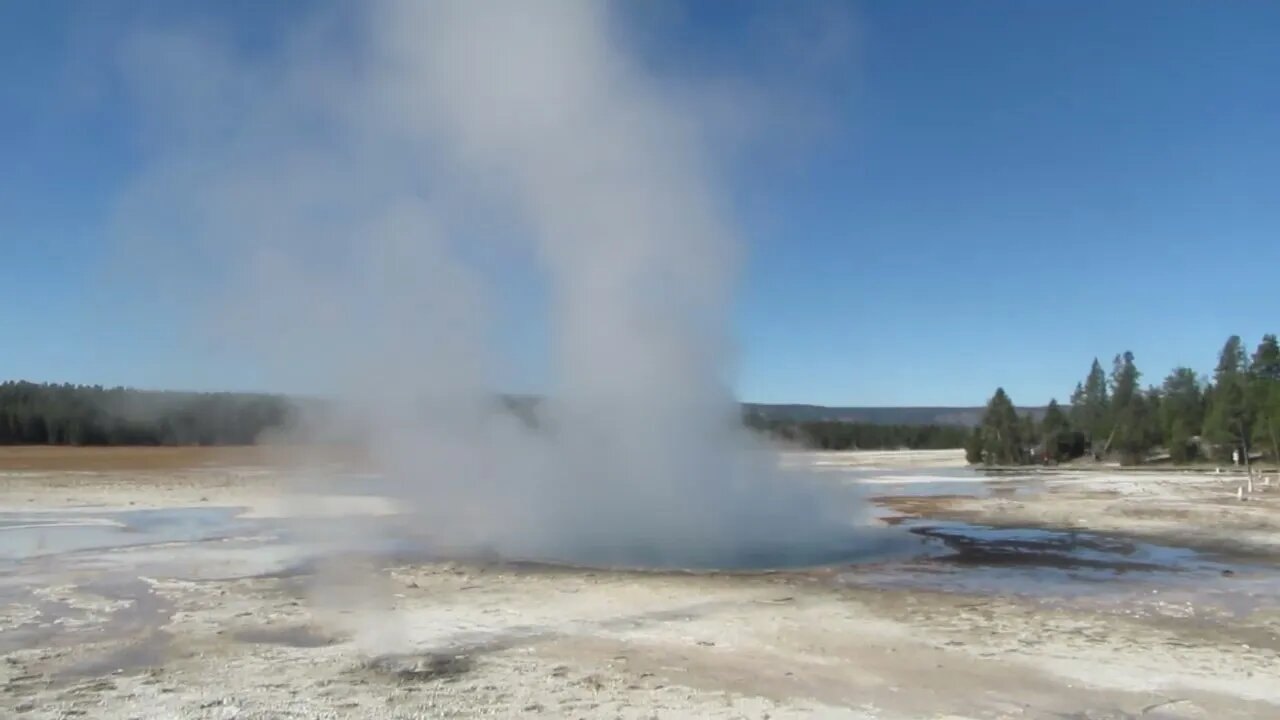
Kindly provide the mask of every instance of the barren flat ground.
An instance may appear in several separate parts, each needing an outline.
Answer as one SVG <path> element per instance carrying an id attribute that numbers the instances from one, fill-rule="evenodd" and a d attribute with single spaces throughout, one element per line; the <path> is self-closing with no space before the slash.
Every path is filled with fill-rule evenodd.
<path id="1" fill-rule="evenodd" d="M 864 497 L 872 512 L 854 520 L 870 540 L 866 550 L 818 567 L 703 572 L 579 569 L 523 563 L 431 560 L 413 547 L 351 529 L 396 527 L 399 507 L 361 492 L 360 471 L 343 452 L 284 448 L 82 450 L 9 447 L 0 457 L 0 718 L 140 718 L 713 717 L 1152 719 L 1280 718 L 1280 483 L 1259 481 L 1247 501 L 1236 500 L 1241 475 L 1167 472 L 1031 472 L 985 476 L 965 467 L 960 452 L 786 453 L 783 465 L 811 467 L 837 491 Z M 354 536 L 381 538 L 358 547 L 334 539 Z"/>

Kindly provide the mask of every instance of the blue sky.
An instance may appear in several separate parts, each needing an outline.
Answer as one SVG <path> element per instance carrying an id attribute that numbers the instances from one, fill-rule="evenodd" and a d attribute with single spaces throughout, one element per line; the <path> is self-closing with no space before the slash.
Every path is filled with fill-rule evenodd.
<path id="1" fill-rule="evenodd" d="M 753 401 L 867 405 L 978 404 L 1002 384 L 1020 404 L 1065 398 L 1093 359 L 1132 349 L 1151 383 L 1179 363 L 1207 371 L 1226 336 L 1239 333 L 1251 344 L 1280 324 L 1280 4 L 1258 2 L 1025 3 L 872 2 L 842 6 L 851 28 L 845 51 L 802 79 L 826 121 L 807 141 L 775 143 L 758 162 L 739 158 L 724 181 L 748 257 L 736 313 L 739 395 Z M 257 375 L 191 341 L 189 308 L 128 290 L 129 261 L 113 250 L 109 224 L 116 197 L 140 167 L 139 117 L 110 85 L 111 42 L 143 18 L 212 14 L 249 50 L 269 43 L 303 5 L 238 2 L 198 5 L 43 2 L 0 5 L 0 345 L 0 378 L 214 389 L 257 386 Z M 640 22 L 641 50 L 660 78 L 708 68 L 747 76 L 771 72 L 750 45 L 756 36 L 740 4 L 670 5 L 681 11 L 659 21 Z M 541 342 L 532 329 L 520 341 Z"/>

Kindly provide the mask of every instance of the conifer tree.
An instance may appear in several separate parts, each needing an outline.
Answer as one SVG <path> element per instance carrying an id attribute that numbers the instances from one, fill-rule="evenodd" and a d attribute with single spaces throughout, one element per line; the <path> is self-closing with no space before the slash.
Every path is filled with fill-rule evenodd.
<path id="1" fill-rule="evenodd" d="M 1024 441 L 1022 437 L 1022 423 L 1011 400 L 1002 388 L 998 388 L 987 405 L 981 428 L 983 459 L 987 464 L 1004 465 L 1021 464 L 1024 460 Z"/>

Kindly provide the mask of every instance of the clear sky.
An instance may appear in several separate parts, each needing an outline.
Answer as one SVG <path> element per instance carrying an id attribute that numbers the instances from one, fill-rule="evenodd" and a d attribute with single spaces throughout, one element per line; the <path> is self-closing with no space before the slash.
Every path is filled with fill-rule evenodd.
<path id="1" fill-rule="evenodd" d="M 841 48 L 800 78 L 772 77 L 770 82 L 802 82 L 823 119 L 808 142 L 776 144 L 759 162 L 735 161 L 725 185 L 748 258 L 735 316 L 739 346 L 738 393 L 744 400 L 852 405 L 978 405 L 1000 384 L 1022 405 L 1065 398 L 1093 359 L 1131 349 L 1150 383 L 1180 363 L 1207 372 L 1227 335 L 1240 334 L 1252 346 L 1263 333 L 1280 330 L 1280 3 L 1263 0 L 1230 2 L 916 2 L 887 0 L 839 6 L 850 28 Z M 184 340 L 189 309 L 129 291 L 116 280 L 130 270 L 111 243 L 110 216 L 118 195 L 138 170 L 140 118 L 110 84 L 113 41 L 139 23 L 196 15 L 233 33 L 246 53 L 269 44 L 305 5 L 294 3 L 74 3 L 53 1 L 0 3 L 0 378 L 210 389 L 254 387 L 256 377 Z M 658 78 L 709 68 L 747 77 L 771 73 L 750 42 L 759 34 L 743 4 L 668 5 L 663 21 L 637 19 L 639 43 Z"/>

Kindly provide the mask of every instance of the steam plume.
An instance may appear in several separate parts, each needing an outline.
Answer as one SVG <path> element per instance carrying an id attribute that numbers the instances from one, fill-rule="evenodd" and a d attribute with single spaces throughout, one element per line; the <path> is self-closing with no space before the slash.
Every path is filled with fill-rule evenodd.
<path id="1" fill-rule="evenodd" d="M 695 114 L 647 75 L 616 32 L 609 5 L 595 2 L 381 2 L 366 14 L 321 13 L 293 31 L 279 53 L 252 61 L 225 50 L 203 33 L 145 33 L 129 46 L 123 61 L 149 126 L 150 166 L 121 205 L 124 234 L 158 252 L 180 237 L 175 258 L 199 258 L 223 327 L 281 378 L 336 394 L 365 428 L 383 476 L 377 489 L 405 502 L 427 539 L 441 547 L 494 550 L 506 556 L 591 562 L 715 564 L 728 557 L 828 543 L 847 522 L 805 477 L 782 477 L 773 458 L 741 429 L 727 376 L 731 368 L 729 317 L 738 246 L 719 203 Z M 536 430 L 491 409 L 500 380 L 498 291 L 483 261 L 491 253 L 532 257 L 546 282 L 554 377 Z"/>

